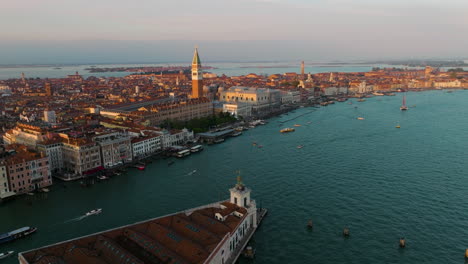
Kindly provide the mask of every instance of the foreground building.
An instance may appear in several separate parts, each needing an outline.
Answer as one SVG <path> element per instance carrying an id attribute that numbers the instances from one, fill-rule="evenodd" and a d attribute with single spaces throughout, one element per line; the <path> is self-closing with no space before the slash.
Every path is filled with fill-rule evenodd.
<path id="1" fill-rule="evenodd" d="M 135 264 L 152 263 L 182 264 L 187 263 L 215 263 L 223 264 L 234 263 L 256 229 L 259 222 L 266 211 L 257 209 L 255 201 L 250 198 L 251 191 L 238 178 L 238 183 L 230 191 L 230 200 L 223 201 L 165 216 L 71 240 L 44 247 L 19 254 L 19 263 L 25 264 L 68 263 L 72 264 L 87 263 L 103 264 L 110 263 L 131 263 Z"/>

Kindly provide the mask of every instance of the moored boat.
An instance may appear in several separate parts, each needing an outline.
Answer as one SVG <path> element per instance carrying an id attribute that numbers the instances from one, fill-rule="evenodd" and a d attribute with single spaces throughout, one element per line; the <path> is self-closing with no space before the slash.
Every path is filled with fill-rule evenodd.
<path id="1" fill-rule="evenodd" d="M 37 228 L 29 227 L 22 227 L 22 228 L 14 230 L 13 231 L 2 234 L 0 234 L 0 244 L 12 241 L 17 239 L 31 234 L 37 231 Z"/>
<path id="2" fill-rule="evenodd" d="M 183 149 L 185 150 L 182 150 L 176 153 L 175 156 L 179 158 L 182 158 L 191 154 L 191 150 L 187 149 Z"/>
<path id="3" fill-rule="evenodd" d="M 197 145 L 195 146 L 194 146 L 190 148 L 190 152 L 194 153 L 197 152 L 198 152 L 203 150 L 203 145 Z"/>

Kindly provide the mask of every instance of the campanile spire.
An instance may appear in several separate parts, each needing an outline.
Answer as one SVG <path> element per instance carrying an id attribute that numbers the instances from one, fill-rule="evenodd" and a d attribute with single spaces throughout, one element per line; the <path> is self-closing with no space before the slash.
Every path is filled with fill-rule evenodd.
<path id="1" fill-rule="evenodd" d="M 199 48 L 195 47 L 194 56 L 193 55 L 192 66 L 192 71 L 191 69 L 192 75 L 192 98 L 198 98 L 203 97 L 203 77 L 201 65 L 201 61 L 198 53 L 198 49 Z"/>

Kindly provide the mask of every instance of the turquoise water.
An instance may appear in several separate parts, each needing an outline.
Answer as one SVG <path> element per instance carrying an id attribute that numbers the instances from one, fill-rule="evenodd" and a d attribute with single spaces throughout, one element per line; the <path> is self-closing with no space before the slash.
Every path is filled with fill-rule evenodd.
<path id="1" fill-rule="evenodd" d="M 129 174 L 116 177 L 88 188 L 81 188 L 77 182 L 55 185 L 48 194 L 20 198 L 0 206 L 1 232 L 26 225 L 38 226 L 38 234 L 0 247 L 0 251 L 12 250 L 21 251 L 204 204 L 227 198 L 228 190 L 235 182 L 236 170 L 241 170 L 245 183 L 253 189 L 252 195 L 258 204 L 269 209 L 269 213 L 254 237 L 257 256 L 254 263 L 464 263 L 464 251 L 468 246 L 468 214 L 466 197 L 468 193 L 467 141 L 468 91 L 407 93 L 408 106 L 416 105 L 405 112 L 400 112 L 401 96 L 369 98 L 366 102 L 340 103 L 320 108 L 302 108 L 286 115 L 268 120 L 269 124 L 247 131 L 240 137 L 232 138 L 221 144 L 207 147 L 202 151 L 167 167 L 167 159 L 154 162 L 144 171 L 130 170 Z M 103 214 L 76 221 L 69 221 L 94 208 L 103 208 Z M 301 124 L 294 133 L 280 134 L 279 128 Z M 407 249 L 398 249 L 398 240 L 402 235 L 407 238 Z M 344 226 L 350 227 L 350 238 L 344 239 L 341 235 Z M 308 218 L 314 221 L 313 232 L 306 228 Z M 252 147 L 252 141 L 258 142 L 263 148 Z M 3 263 L 18 263 L 14 257 Z M 196 168 L 197 174 L 188 175 Z M 399 122 L 401 129 L 394 128 Z M 297 117 L 295 120 L 279 123 Z"/>

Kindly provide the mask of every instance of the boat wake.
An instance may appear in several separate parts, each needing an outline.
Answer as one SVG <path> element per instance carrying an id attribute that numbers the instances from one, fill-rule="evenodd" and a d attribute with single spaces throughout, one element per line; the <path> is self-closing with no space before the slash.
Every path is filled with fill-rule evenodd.
<path id="1" fill-rule="evenodd" d="M 88 217 L 88 215 L 83 215 L 78 217 L 76 217 L 65 221 L 62 223 L 66 223 L 78 221 L 84 220 L 83 219 Z"/>

